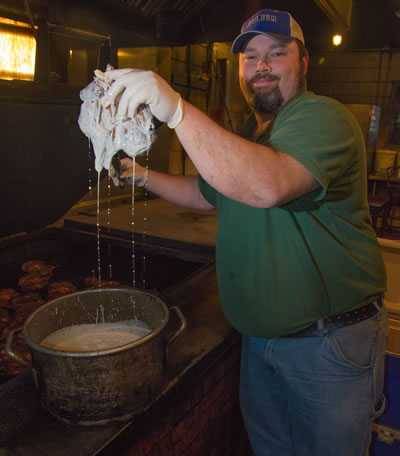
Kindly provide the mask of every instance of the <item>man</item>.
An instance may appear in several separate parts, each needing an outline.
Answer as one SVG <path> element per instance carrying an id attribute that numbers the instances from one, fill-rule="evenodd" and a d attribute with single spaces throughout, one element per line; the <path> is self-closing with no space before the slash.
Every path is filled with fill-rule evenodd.
<path id="1" fill-rule="evenodd" d="M 362 456 L 368 451 L 372 420 L 382 405 L 383 360 L 385 345 L 385 321 L 380 298 L 385 288 L 385 273 L 376 238 L 370 224 L 367 201 L 366 158 L 362 134 L 354 118 L 339 102 L 307 92 L 305 81 L 309 60 L 300 26 L 288 12 L 261 10 L 245 22 L 232 47 L 233 52 L 239 54 L 241 88 L 254 113 L 240 136 L 225 130 L 178 95 L 165 81 L 152 72 L 116 70 L 108 74 L 114 81 L 106 106 L 121 94 L 117 114 L 122 117 L 134 113 L 140 103 L 148 104 L 154 116 L 176 130 L 178 138 L 198 170 L 200 177 L 170 176 L 136 167 L 137 183 L 174 203 L 204 210 L 217 209 L 219 226 L 217 245 L 217 269 L 221 299 L 227 319 L 243 334 L 241 378 L 241 406 L 253 450 L 256 456 Z"/>

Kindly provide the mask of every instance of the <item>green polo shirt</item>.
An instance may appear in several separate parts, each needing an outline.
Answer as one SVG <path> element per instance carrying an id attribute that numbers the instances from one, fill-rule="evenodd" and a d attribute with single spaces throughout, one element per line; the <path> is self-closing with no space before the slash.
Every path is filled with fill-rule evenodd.
<path id="1" fill-rule="evenodd" d="M 221 301 L 227 318 L 235 328 L 244 334 L 262 337 L 275 337 L 298 331 L 321 317 L 340 313 L 363 305 L 375 295 L 384 291 L 386 279 L 380 249 L 370 222 L 367 198 L 366 153 L 362 132 L 356 120 L 344 106 L 332 99 L 305 92 L 289 102 L 280 110 L 269 131 L 258 138 L 257 142 L 291 155 L 306 167 L 320 184 L 318 189 L 279 207 L 269 208 L 255 208 L 233 200 L 221 194 L 199 177 L 199 187 L 204 197 L 218 210 L 218 232 L 216 252 L 217 271 Z M 255 125 L 254 120 L 248 124 L 245 136 L 250 137 Z"/>

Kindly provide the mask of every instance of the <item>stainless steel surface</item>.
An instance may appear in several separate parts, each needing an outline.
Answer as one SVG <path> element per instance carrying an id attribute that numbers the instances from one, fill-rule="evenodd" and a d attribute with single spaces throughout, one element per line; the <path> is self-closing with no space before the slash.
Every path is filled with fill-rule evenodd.
<path id="1" fill-rule="evenodd" d="M 135 233 L 147 236 L 182 242 L 189 245 L 193 244 L 201 246 L 214 247 L 217 233 L 217 217 L 215 211 L 197 211 L 177 206 L 173 204 L 158 198 L 147 201 L 141 201 L 135 202 Z M 132 228 L 130 222 L 130 202 L 122 203 L 113 207 L 109 220 L 104 216 L 99 217 L 102 230 L 110 229 L 129 233 Z M 68 228 L 83 230 L 85 225 L 89 227 L 96 227 L 96 209 L 94 206 L 85 210 L 73 210 L 64 218 L 64 225 Z"/>

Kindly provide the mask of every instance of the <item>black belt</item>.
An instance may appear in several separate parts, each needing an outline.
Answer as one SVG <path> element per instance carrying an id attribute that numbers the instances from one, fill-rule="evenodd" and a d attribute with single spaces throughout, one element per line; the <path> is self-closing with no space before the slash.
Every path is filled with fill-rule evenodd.
<path id="1" fill-rule="evenodd" d="M 319 319 L 304 329 L 282 337 L 299 337 L 306 336 L 317 330 L 337 328 L 354 324 L 372 317 L 378 313 L 382 307 L 383 303 L 382 296 L 378 296 L 367 304 L 361 307 L 339 314 Z"/>

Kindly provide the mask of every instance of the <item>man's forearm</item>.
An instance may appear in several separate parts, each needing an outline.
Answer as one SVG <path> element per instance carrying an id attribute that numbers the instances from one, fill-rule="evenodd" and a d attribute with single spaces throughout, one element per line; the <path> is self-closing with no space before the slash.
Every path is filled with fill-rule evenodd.
<path id="1" fill-rule="evenodd" d="M 149 170 L 147 181 L 145 185 L 146 189 L 166 200 L 174 204 L 194 209 L 209 210 L 214 208 L 204 199 L 199 190 L 196 176 L 176 176 Z"/>

